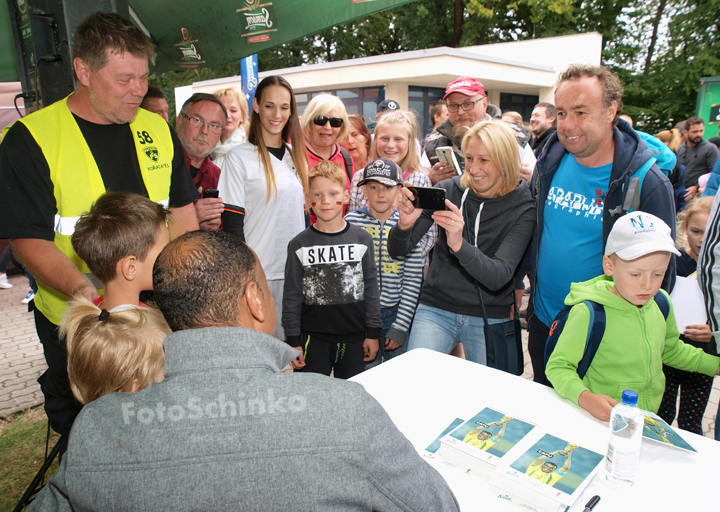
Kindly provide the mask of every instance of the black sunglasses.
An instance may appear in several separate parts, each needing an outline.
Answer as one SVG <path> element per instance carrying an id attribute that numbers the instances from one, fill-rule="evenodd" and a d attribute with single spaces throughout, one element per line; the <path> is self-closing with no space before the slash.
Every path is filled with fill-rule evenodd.
<path id="1" fill-rule="evenodd" d="M 317 116 L 313 121 L 314 124 L 320 126 L 325 126 L 327 123 L 329 121 L 332 128 L 340 128 L 343 124 L 343 119 L 339 118 L 322 116 Z"/>

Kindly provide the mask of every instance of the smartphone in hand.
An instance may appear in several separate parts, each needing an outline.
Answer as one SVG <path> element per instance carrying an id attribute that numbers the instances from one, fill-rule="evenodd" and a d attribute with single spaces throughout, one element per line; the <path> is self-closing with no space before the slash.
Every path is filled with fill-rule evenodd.
<path id="1" fill-rule="evenodd" d="M 208 190 L 203 190 L 203 198 L 217 198 L 219 197 L 219 193 L 218 189 L 206 189 Z"/>
<path id="2" fill-rule="evenodd" d="M 460 167 L 452 147 L 446 146 L 436 148 L 436 154 L 440 162 L 447 166 L 452 166 L 455 170 L 458 175 L 462 174 Z"/>
<path id="3" fill-rule="evenodd" d="M 419 187 L 413 186 L 407 188 L 414 194 L 413 206 L 416 208 L 425 209 L 434 211 L 446 209 L 445 200 L 445 189 L 432 187 Z"/>

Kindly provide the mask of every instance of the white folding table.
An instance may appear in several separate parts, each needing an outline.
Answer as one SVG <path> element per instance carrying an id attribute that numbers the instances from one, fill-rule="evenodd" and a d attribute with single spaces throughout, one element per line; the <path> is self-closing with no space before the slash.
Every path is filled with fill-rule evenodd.
<path id="1" fill-rule="evenodd" d="M 420 453 L 456 418 L 467 420 L 486 406 L 532 422 L 556 436 L 603 454 L 607 451 L 608 424 L 594 419 L 589 413 L 557 395 L 551 388 L 465 360 L 418 348 L 350 379 L 363 385 L 384 407 L 398 428 L 410 441 Z M 593 512 L 619 512 L 648 509 L 674 511 L 714 510 L 720 507 L 720 442 L 680 430 L 683 436 L 699 453 L 692 453 L 644 439 L 636 486 L 626 489 L 616 489 L 607 484 L 602 473 L 598 473 L 572 511 L 581 510 L 592 495 L 601 495 L 601 500 Z M 441 473 L 455 493 L 464 512 L 519 510 L 512 505 L 496 498 L 485 479 L 464 473 L 440 461 L 427 460 Z"/>

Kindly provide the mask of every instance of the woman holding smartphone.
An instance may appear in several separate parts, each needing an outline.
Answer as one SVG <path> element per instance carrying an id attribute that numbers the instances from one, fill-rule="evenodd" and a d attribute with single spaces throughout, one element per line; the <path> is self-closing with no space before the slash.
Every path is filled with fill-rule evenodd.
<path id="1" fill-rule="evenodd" d="M 425 348 L 448 353 L 458 341 L 462 341 L 467 359 L 482 364 L 486 363 L 483 315 L 479 296 L 481 292 L 490 323 L 508 321 L 514 301 L 514 272 L 530 241 L 535 227 L 535 210 L 529 187 L 520 177 L 520 155 L 514 133 L 504 124 L 485 121 L 474 125 L 463 138 L 462 145 L 466 168 L 464 174 L 436 184 L 446 192 L 445 210 L 432 211 L 415 208 L 412 203 L 414 196 L 407 187 L 402 190 L 403 198 L 398 201 L 399 223 L 391 230 L 387 249 L 392 257 L 408 254 L 434 222 L 439 226 L 439 234 L 409 337 L 408 349 Z"/>
<path id="2" fill-rule="evenodd" d="M 227 154 L 223 165 L 218 187 L 224 202 L 223 224 L 224 230 L 241 238 L 255 251 L 265 272 L 269 288 L 274 297 L 279 319 L 281 315 L 285 263 L 288 242 L 305 228 L 305 196 L 307 192 L 307 161 L 294 93 L 289 83 L 281 76 L 270 76 L 262 80 L 257 89 L 252 107 L 248 141 L 230 150 Z M 278 322 L 276 337 L 284 339 L 283 327 Z"/>

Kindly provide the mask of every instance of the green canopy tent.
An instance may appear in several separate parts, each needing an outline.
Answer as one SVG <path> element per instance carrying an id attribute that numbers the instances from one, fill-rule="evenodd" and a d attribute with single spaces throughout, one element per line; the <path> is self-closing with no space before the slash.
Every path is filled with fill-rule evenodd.
<path id="1" fill-rule="evenodd" d="M 172 69 L 214 66 L 234 61 L 272 47 L 312 34 L 329 27 L 372 14 L 409 1 L 405 0 L 215 0 L 208 2 L 195 2 L 184 0 L 129 0 L 130 18 L 150 36 L 157 47 L 155 73 L 159 74 Z"/>
<path id="2" fill-rule="evenodd" d="M 111 3 L 121 11 L 127 6 L 130 19 L 145 32 L 157 46 L 155 75 L 174 69 L 216 66 L 238 60 L 263 50 L 312 34 L 329 27 L 366 16 L 412 0 L 212 0 L 205 2 L 186 0 L 122 0 Z M 89 4 L 83 0 L 8 0 L 7 7 L 0 7 L 0 40 L 5 50 L 0 58 L 0 81 L 15 81 L 19 79 L 17 54 L 11 49 L 19 43 L 14 41 L 10 18 L 14 10 L 21 15 L 48 15 L 57 17 L 60 28 L 68 32 L 56 34 L 56 40 L 67 46 L 77 21 L 94 10 L 102 10 L 108 3 Z M 33 25 L 26 19 L 16 21 L 24 38 L 28 37 L 27 29 Z"/>

